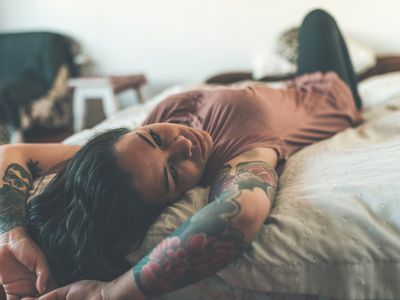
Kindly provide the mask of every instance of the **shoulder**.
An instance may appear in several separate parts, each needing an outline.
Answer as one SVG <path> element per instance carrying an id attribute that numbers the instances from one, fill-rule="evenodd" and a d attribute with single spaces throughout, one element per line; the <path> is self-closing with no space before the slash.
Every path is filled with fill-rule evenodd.
<path id="1" fill-rule="evenodd" d="M 273 165 L 269 162 L 274 162 L 274 157 L 273 150 L 268 148 L 262 149 L 257 148 L 241 155 L 231 160 L 222 167 L 211 188 L 209 198 L 209 202 L 217 201 L 230 200 L 236 201 L 243 211 L 246 218 L 251 223 L 255 220 L 261 224 L 265 219 L 269 211 L 274 200 L 278 184 L 278 177 Z"/>
<path id="2" fill-rule="evenodd" d="M 268 148 L 255 148 L 236 157 L 227 162 L 219 171 L 212 185 L 210 201 L 211 201 L 217 198 L 223 191 L 228 192 L 231 188 L 237 186 L 231 191 L 237 191 L 238 186 L 245 187 L 255 183 L 258 187 L 260 182 L 264 185 L 267 183 L 264 190 L 271 200 L 273 199 L 274 191 L 276 190 L 278 178 L 275 169 L 277 158 L 275 150 Z M 272 187 L 272 191 L 269 187 L 268 186 Z"/>

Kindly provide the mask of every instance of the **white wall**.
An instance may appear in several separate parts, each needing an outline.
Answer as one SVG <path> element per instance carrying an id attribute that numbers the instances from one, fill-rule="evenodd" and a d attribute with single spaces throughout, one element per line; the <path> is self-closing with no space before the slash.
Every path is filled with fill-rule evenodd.
<path id="1" fill-rule="evenodd" d="M 335 15 L 340 25 L 347 33 L 373 48 L 379 53 L 400 53 L 400 19 L 399 15 L 400 1 L 395 0 L 213 0 L 28 0 L 0 0 L 0 31 L 37 30 L 50 30 L 61 31 L 79 40 L 94 62 L 93 72 L 102 74 L 140 72 L 145 72 L 153 84 L 160 85 L 176 82 L 199 81 L 218 72 L 232 70 L 250 70 L 254 57 L 261 51 L 272 48 L 277 34 L 288 26 L 299 23 L 305 12 L 315 7 L 325 8 Z"/>

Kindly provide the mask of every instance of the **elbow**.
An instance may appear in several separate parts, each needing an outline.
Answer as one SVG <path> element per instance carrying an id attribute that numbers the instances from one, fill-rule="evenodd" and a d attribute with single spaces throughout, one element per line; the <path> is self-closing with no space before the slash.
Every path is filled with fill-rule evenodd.
<path id="1" fill-rule="evenodd" d="M 0 153 L 2 154 L 9 150 L 12 146 L 13 145 L 7 144 L 3 144 L 5 145 L 0 145 Z"/>
<path id="2" fill-rule="evenodd" d="M 17 160 L 16 159 L 24 161 L 23 153 L 19 150 L 18 146 L 13 144 L 8 144 L 4 145 L 1 145 L 0 148 L 0 161 L 7 161 L 11 159 L 13 160 Z"/>
<path id="3" fill-rule="evenodd" d="M 239 202 L 241 208 L 239 216 L 239 226 L 242 231 L 245 235 L 247 241 L 252 241 L 255 237 L 268 215 L 270 211 L 271 203 L 269 199 L 264 192 L 255 190 L 251 192 L 252 195 L 243 196 L 238 199 L 238 204 Z"/>
<path id="4" fill-rule="evenodd" d="M 3 144 L 5 145 L 0 145 L 0 154 L 1 156 L 6 155 L 12 153 L 14 153 L 17 149 L 18 148 L 17 145 L 13 144 Z"/>
<path id="5" fill-rule="evenodd" d="M 252 204 L 248 204 L 244 207 L 242 207 L 241 218 L 241 219 L 244 224 L 252 224 L 256 223 L 261 225 L 265 220 L 269 213 L 270 209 L 269 205 L 267 203 L 263 203 L 262 205 L 253 204 L 252 202 Z"/>
<path id="6" fill-rule="evenodd" d="M 3 160 L 11 153 L 13 146 L 14 145 L 4 144 L 6 145 L 1 145 L 0 148 L 0 159 Z"/>

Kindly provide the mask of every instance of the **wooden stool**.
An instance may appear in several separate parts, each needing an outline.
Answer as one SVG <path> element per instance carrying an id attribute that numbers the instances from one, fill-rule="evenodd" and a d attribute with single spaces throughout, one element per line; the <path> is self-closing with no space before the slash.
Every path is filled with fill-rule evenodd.
<path id="1" fill-rule="evenodd" d="M 78 78 L 70 79 L 68 83 L 69 86 L 74 88 L 73 99 L 73 106 L 74 128 L 75 132 L 83 129 L 86 115 L 86 100 L 101 99 L 104 111 L 106 117 L 110 117 L 118 111 L 120 107 L 116 95 L 128 89 L 135 89 L 138 99 L 142 104 L 145 100 L 142 88 L 147 82 L 146 77 L 141 74 L 136 75 L 118 76 L 112 76 L 104 78 Z"/>

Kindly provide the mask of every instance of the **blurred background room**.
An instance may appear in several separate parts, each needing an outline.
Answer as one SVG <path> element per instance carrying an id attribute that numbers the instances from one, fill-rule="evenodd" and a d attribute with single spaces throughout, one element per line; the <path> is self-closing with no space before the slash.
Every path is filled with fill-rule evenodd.
<path id="1" fill-rule="evenodd" d="M 67 144 L 82 145 L 99 132 L 120 127 L 139 128 L 151 110 L 167 96 L 190 89 L 251 80 L 275 84 L 294 76 L 297 53 L 297 30 L 304 15 L 316 8 L 325 9 L 336 18 L 346 40 L 359 83 L 358 87 L 363 103 L 364 124 L 309 147 L 293 157 L 286 172 L 280 180 L 273 221 L 265 225 L 252 255 L 246 255 L 240 263 L 224 270 L 212 278 L 184 290 L 179 298 L 173 293 L 166 299 L 239 299 L 329 299 L 399 299 L 400 250 L 399 167 L 400 155 L 400 0 L 201 0 L 0 0 L 0 145 L 20 142 L 37 143 L 63 142 Z M 208 190 L 199 190 L 181 201 L 189 206 L 177 206 L 184 214 L 171 212 L 187 220 L 187 214 L 208 204 L 195 199 L 208 201 Z M 171 224 L 159 222 L 144 245 L 142 256 L 159 242 L 155 237 L 171 234 Z M 277 298 L 265 297 L 278 292 Z M 5 297 L 0 286 L 0 300 Z M 53 178 L 47 176 L 43 186 Z"/>
<path id="2" fill-rule="evenodd" d="M 94 125 L 120 110 L 143 102 L 167 88 L 177 84 L 196 84 L 208 81 L 225 83 L 242 79 L 260 79 L 266 76 L 282 76 L 293 72 L 295 29 L 307 11 L 318 7 L 326 9 L 336 17 L 350 45 L 352 58 L 358 73 L 363 74 L 376 65 L 378 58 L 395 56 L 400 53 L 400 40 L 398 32 L 400 21 L 398 15 L 400 4 L 395 0 L 340 0 L 334 1 L 294 0 L 211 0 L 195 1 L 173 0 L 169 1 L 149 0 L 145 1 L 129 0 L 0 0 L 0 107 L 2 128 L 0 132 L 2 143 L 23 141 L 34 142 L 61 141 L 74 132 Z"/>

